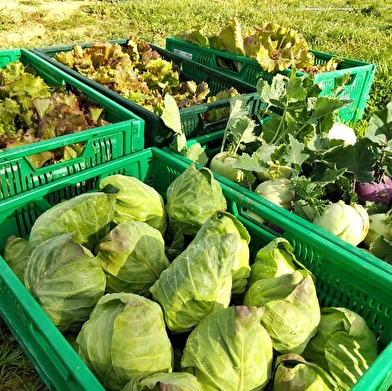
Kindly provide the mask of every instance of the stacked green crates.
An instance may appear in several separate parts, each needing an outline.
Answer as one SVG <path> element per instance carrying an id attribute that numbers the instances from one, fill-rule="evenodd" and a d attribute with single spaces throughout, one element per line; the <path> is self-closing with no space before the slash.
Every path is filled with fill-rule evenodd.
<path id="1" fill-rule="evenodd" d="M 0 50 L 0 67 L 3 68 L 13 62 L 20 61 L 23 65 L 31 67 L 49 86 L 66 86 L 67 90 L 75 92 L 77 90 L 85 94 L 90 101 L 99 105 L 105 111 L 105 119 L 110 124 L 53 138 L 6 150 L 0 151 L 0 200 L 25 192 L 63 177 L 129 154 L 144 149 L 144 121 L 131 111 L 121 106 L 43 60 L 29 51 L 22 49 Z M 28 156 L 58 149 L 76 143 L 83 143 L 83 150 L 80 156 L 37 168 L 33 164 Z"/>
<path id="2" fill-rule="evenodd" d="M 339 306 L 348 308 L 360 314 L 377 337 L 381 352 L 379 356 L 353 387 L 351 391 L 386 391 L 392 384 L 392 303 L 390 291 L 392 284 L 392 275 L 377 268 L 321 237 L 313 230 L 298 225 L 281 212 L 281 208 L 265 202 L 257 202 L 222 182 L 222 189 L 227 201 L 228 211 L 234 214 L 244 224 L 251 236 L 250 249 L 253 256 L 257 250 L 278 236 L 286 238 L 293 246 L 295 256 L 316 276 L 316 287 L 321 306 Z M 50 321 L 42 309 L 0 256 L 0 314 L 32 361 L 45 382 L 51 390 L 71 391 L 104 390 L 67 341 Z M 129 175 L 139 179 L 153 187 L 164 197 L 169 184 L 187 168 L 189 164 L 158 148 L 149 148 L 60 179 L 0 202 L 0 232 L 27 238 L 32 226 L 39 215 L 62 200 L 96 189 L 101 179 L 114 174 Z M 249 211 L 274 224 L 282 233 L 278 233 L 250 217 Z M 3 254 L 6 237 L 2 235 L 0 245 L 0 254 Z"/>
<path id="3" fill-rule="evenodd" d="M 32 52 L 54 66 L 69 74 L 123 106 L 140 116 L 145 122 L 145 147 L 155 146 L 160 147 L 167 146 L 172 140 L 173 132 L 166 127 L 160 116 L 101 84 L 85 76 L 53 59 L 56 54 L 73 50 L 74 45 L 63 45 L 38 48 L 32 49 Z M 234 78 L 225 75 L 201 64 L 191 61 L 155 45 L 149 44 L 153 50 L 157 51 L 164 60 L 172 62 L 178 66 L 183 79 L 196 81 L 196 83 L 207 82 L 212 96 L 223 90 L 233 87 L 239 92 L 246 95 L 249 115 L 253 115 L 260 109 L 261 105 L 255 86 Z M 230 107 L 229 99 L 223 99 L 215 102 L 201 104 L 181 109 L 180 112 L 182 129 L 188 139 L 210 133 L 224 128 L 228 120 L 204 121 L 205 116 L 215 110 L 219 110 Z M 106 41 L 126 48 L 127 39 Z M 94 43 L 78 44 L 83 49 L 91 47 Z"/>
<path id="4" fill-rule="evenodd" d="M 340 78 L 348 73 L 350 74 L 350 80 L 343 88 L 343 92 L 339 95 L 341 99 L 353 100 L 350 104 L 342 108 L 338 112 L 338 116 L 341 121 L 347 123 L 355 123 L 363 117 L 364 112 L 377 67 L 373 64 L 351 59 L 344 58 L 335 71 L 315 74 L 315 80 L 320 86 L 322 90 L 321 95 L 328 96 L 332 96 L 338 80 Z M 257 81 L 261 78 L 268 81 L 272 80 L 273 74 L 263 70 L 257 61 L 248 57 L 240 56 L 222 51 L 196 45 L 183 40 L 172 37 L 166 37 L 166 49 L 178 55 L 209 67 L 225 75 L 236 78 L 252 85 L 256 85 Z M 316 65 L 326 64 L 332 58 L 337 56 L 319 51 L 311 50 L 314 55 Z M 219 65 L 223 63 L 231 62 L 236 64 L 240 64 L 238 71 Z M 306 73 L 298 71 L 297 75 L 305 75 Z M 286 70 L 281 73 L 288 75 L 289 70 Z"/>

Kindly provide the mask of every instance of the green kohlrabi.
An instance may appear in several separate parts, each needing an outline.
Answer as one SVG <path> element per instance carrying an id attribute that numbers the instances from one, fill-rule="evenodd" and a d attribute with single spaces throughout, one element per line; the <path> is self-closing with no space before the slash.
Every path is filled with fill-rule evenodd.
<path id="1" fill-rule="evenodd" d="M 105 274 L 90 251 L 73 240 L 73 233 L 56 236 L 45 241 L 36 247 L 31 253 L 25 270 L 24 279 L 25 285 L 44 310 L 55 325 L 62 331 L 78 331 L 82 325 L 88 318 L 95 305 L 105 292 L 106 282 Z"/>
<path id="2" fill-rule="evenodd" d="M 264 312 L 263 308 L 243 306 L 232 306 L 212 313 L 203 319 L 190 334 L 186 342 L 181 362 L 182 369 L 196 376 L 204 391 L 224 390 L 229 391 L 244 391 L 263 390 L 269 380 L 272 368 L 273 350 L 270 336 L 260 322 Z"/>
<path id="3" fill-rule="evenodd" d="M 244 171 L 235 167 L 236 162 L 240 155 L 239 154 L 244 145 L 256 140 L 256 136 L 254 132 L 256 125 L 255 121 L 248 116 L 248 112 L 246 104 L 246 97 L 242 95 L 237 95 L 230 99 L 230 116 L 225 129 L 220 152 L 211 158 L 210 169 L 220 175 L 237 183 L 244 184 L 249 184 L 253 181 L 252 174 Z"/>
<path id="4" fill-rule="evenodd" d="M 363 206 L 357 203 L 346 204 L 342 201 L 338 201 L 338 202 L 327 205 L 323 213 L 315 218 L 313 222 L 317 226 L 322 228 L 355 246 L 361 243 L 365 238 L 369 229 L 369 214 Z"/>
<path id="5" fill-rule="evenodd" d="M 290 179 L 286 178 L 280 178 L 276 179 L 271 179 L 264 181 L 257 186 L 254 192 L 259 195 L 273 203 L 278 205 L 288 210 L 292 210 L 292 203 L 295 197 L 295 190 L 294 183 Z"/>
<path id="6" fill-rule="evenodd" d="M 107 292 L 126 292 L 149 296 L 150 292 L 149 289 L 159 277 L 160 273 L 169 266 L 169 261 L 165 254 L 165 244 L 161 232 L 157 229 L 144 222 L 128 220 L 124 220 L 111 230 L 109 234 L 101 240 L 96 249 L 96 257 L 97 261 L 105 271 L 107 276 Z"/>
<path id="7" fill-rule="evenodd" d="M 81 357 L 106 389 L 115 391 L 120 390 L 134 378 L 142 379 L 154 373 L 171 372 L 173 364 L 173 348 L 167 334 L 161 307 L 155 302 L 142 296 L 129 293 L 112 293 L 104 296 L 99 300 L 90 317 L 80 330 L 76 340 Z"/>
<path id="8" fill-rule="evenodd" d="M 357 139 L 354 129 L 347 125 L 343 123 L 335 122 L 331 128 L 328 133 L 328 138 L 330 139 L 334 139 L 343 140 L 345 145 L 353 145 L 356 143 Z"/>
<path id="9" fill-rule="evenodd" d="M 243 304 L 265 307 L 265 313 L 261 319 L 261 323 L 266 329 L 270 335 L 273 343 L 274 349 L 282 354 L 289 353 L 301 354 L 309 340 L 316 334 L 318 325 L 320 320 L 320 308 L 312 275 L 304 269 L 302 270 L 297 270 L 290 274 L 284 274 L 277 277 L 265 279 L 261 279 L 253 283 L 246 292 Z"/>
<path id="10" fill-rule="evenodd" d="M 375 213 L 369 215 L 369 229 L 367 234 L 363 241 L 364 245 L 369 248 L 376 238 L 380 235 L 384 237 L 387 241 L 392 241 L 392 225 L 390 220 L 390 216 L 385 213 Z"/>

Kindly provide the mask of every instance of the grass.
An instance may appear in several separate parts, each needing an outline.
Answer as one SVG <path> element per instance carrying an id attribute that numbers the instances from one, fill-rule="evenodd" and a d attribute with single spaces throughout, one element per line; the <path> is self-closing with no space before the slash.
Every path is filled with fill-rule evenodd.
<path id="1" fill-rule="evenodd" d="M 302 33 L 312 49 L 377 64 L 377 71 L 366 108 L 364 119 L 357 126 L 366 126 L 368 120 L 374 111 L 384 108 L 392 99 L 392 67 L 390 60 L 392 49 L 392 0 L 375 0 L 371 1 L 355 0 L 310 0 L 305 4 L 299 0 L 206 0 L 167 0 L 81 1 L 77 9 L 63 13 L 60 17 L 44 7 L 49 2 L 42 0 L 18 1 L 18 3 L 27 7 L 16 11 L 11 8 L 0 7 L 0 49 L 5 49 L 21 47 L 28 48 L 122 38 L 135 35 L 164 48 L 166 36 L 178 34 L 199 24 L 208 26 L 212 30 L 222 27 L 232 16 L 236 16 L 243 27 L 250 27 L 265 21 L 271 21 L 294 29 Z M 45 386 L 40 379 L 12 336 L 4 325 L 0 325 L 0 391 L 9 390 L 45 390 Z M 58 9 L 68 1 L 57 1 Z"/>
<path id="2" fill-rule="evenodd" d="M 31 362 L 29 361 L 21 348 L 6 326 L 0 321 L 0 377 L 1 381 L 0 386 L 0 391 L 12 391 L 16 390 L 21 391 L 44 391 L 48 390 L 44 383 L 37 374 Z"/>

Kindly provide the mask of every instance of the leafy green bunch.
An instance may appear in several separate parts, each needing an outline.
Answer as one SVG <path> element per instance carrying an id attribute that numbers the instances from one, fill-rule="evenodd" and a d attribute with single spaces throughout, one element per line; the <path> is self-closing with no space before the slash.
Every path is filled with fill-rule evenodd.
<path id="1" fill-rule="evenodd" d="M 162 114 L 164 107 L 164 97 L 167 93 L 173 96 L 179 108 L 184 108 L 206 102 L 210 90 L 207 83 L 203 82 L 199 83 L 184 78 L 177 64 L 164 58 L 158 51 L 153 49 L 149 43 L 135 36 L 130 36 L 125 45 L 108 42 L 95 42 L 89 47 L 84 48 L 79 45 L 74 45 L 73 49 L 67 52 L 59 52 L 54 55 L 53 59 L 106 87 L 158 115 Z"/>
<path id="2" fill-rule="evenodd" d="M 294 29 L 270 22 L 263 22 L 260 26 L 256 26 L 251 29 L 244 29 L 240 24 L 237 18 L 233 17 L 220 29 L 216 31 L 211 31 L 206 27 L 198 25 L 182 33 L 177 35 L 178 38 L 202 47 L 207 47 L 250 58 L 256 60 L 264 71 L 272 74 L 292 68 L 311 73 L 317 73 L 335 70 L 341 59 L 335 58 L 324 65 L 316 64 L 314 55 L 310 49 L 303 35 Z M 238 61 L 219 58 L 220 66 L 238 71 L 240 71 L 242 63 Z"/>
<path id="3" fill-rule="evenodd" d="M 50 86 L 41 77 L 36 74 L 35 70 L 19 61 L 15 61 L 0 70 L 0 149 L 8 149 L 81 131 L 108 124 L 104 117 L 104 109 L 91 101 L 80 91 L 67 90 L 65 86 Z M 83 151 L 83 146 L 76 144 L 52 151 L 47 151 L 29 156 L 35 168 L 48 163 L 78 156 Z"/>

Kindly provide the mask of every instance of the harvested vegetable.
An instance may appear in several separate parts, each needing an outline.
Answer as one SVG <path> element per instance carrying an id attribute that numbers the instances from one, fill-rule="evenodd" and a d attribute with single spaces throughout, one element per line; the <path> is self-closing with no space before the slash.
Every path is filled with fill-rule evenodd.
<path id="1" fill-rule="evenodd" d="M 314 74 L 315 73 L 335 70 L 341 60 L 337 58 L 333 58 L 327 65 L 316 64 L 313 53 L 310 50 L 308 44 L 301 33 L 293 29 L 270 22 L 264 22 L 259 26 L 254 26 L 253 28 L 243 29 L 240 24 L 237 18 L 233 17 L 222 28 L 215 31 L 209 31 L 205 27 L 198 25 L 176 36 L 178 38 L 202 47 L 207 47 L 254 59 L 259 63 L 261 68 L 267 72 L 272 73 L 285 70 L 291 67 Z M 242 63 L 235 61 L 231 61 L 224 59 L 220 59 L 220 66 L 238 71 L 240 71 Z"/>
<path id="2" fill-rule="evenodd" d="M 158 391 L 162 390 L 167 391 L 203 391 L 196 377 L 189 373 L 183 372 L 171 372 L 169 373 L 157 373 L 149 376 L 139 381 L 136 379 L 132 380 L 124 387 L 122 391 L 149 391 L 154 390 Z"/>
<path id="3" fill-rule="evenodd" d="M 155 302 L 144 297 L 130 293 L 112 293 L 104 296 L 99 300 L 90 317 L 79 332 L 76 341 L 79 347 L 81 356 L 104 387 L 110 390 L 120 390 L 130 381 L 134 378 L 142 379 L 154 373 L 171 372 L 173 364 L 173 349 L 165 328 L 161 307 Z"/>
<path id="4" fill-rule="evenodd" d="M 288 210 L 292 210 L 292 203 L 295 197 L 295 192 L 294 183 L 290 179 L 286 178 L 279 178 L 277 179 L 271 179 L 264 181 L 257 186 L 255 190 L 255 193 L 276 204 Z"/>
<path id="5" fill-rule="evenodd" d="M 277 356 L 273 373 L 273 380 L 272 391 L 331 391 L 336 390 L 336 385 L 330 375 L 324 370 L 316 364 L 309 362 L 299 355 L 290 353 L 288 354 Z"/>
<path id="6" fill-rule="evenodd" d="M 378 354 L 378 348 L 376 338 L 367 325 L 363 318 L 354 312 L 344 308 L 334 307 L 327 307 L 322 309 L 320 323 L 317 334 L 308 344 L 303 354 L 305 359 L 319 366 L 329 373 L 338 384 L 339 389 L 349 391 L 351 388 L 369 367 L 376 358 Z"/>
<path id="7" fill-rule="evenodd" d="M 0 69 L 0 150 L 9 149 L 53 138 L 109 124 L 104 118 L 104 110 L 95 103 L 91 101 L 80 91 L 67 90 L 65 86 L 50 87 L 29 65 L 24 65 L 19 61 L 8 63 L 6 67 Z M 45 152 L 29 156 L 33 166 L 37 168 L 81 155 L 83 148 L 83 144 L 77 144 Z"/>
<path id="8" fill-rule="evenodd" d="M 250 253 L 249 248 L 250 236 L 247 230 L 237 217 L 225 211 L 216 211 L 202 226 L 196 235 L 195 240 L 202 238 L 208 235 L 216 233 L 225 234 L 236 234 L 239 242 L 237 248 L 234 262 L 231 273 L 232 275 L 232 295 L 237 295 L 243 293 L 246 288 L 250 271 L 250 267 L 249 263 Z"/>
<path id="9" fill-rule="evenodd" d="M 159 277 L 162 271 L 166 269 L 169 265 L 169 261 L 165 254 L 165 244 L 161 232 L 144 222 L 128 220 L 125 220 L 112 229 L 108 235 L 101 239 L 96 248 L 96 260 L 105 272 L 107 277 L 107 292 L 128 292 L 146 296 L 150 296 L 149 288 L 154 284 Z"/>
<path id="10" fill-rule="evenodd" d="M 166 192 L 167 198 L 166 210 L 170 227 L 173 232 L 180 232 L 185 235 L 195 236 L 198 231 L 201 227 L 214 212 L 218 210 L 226 210 L 226 200 L 222 193 L 222 189 L 218 181 L 214 178 L 212 173 L 208 168 L 204 167 L 199 170 L 193 163 L 179 176 L 170 184 Z"/>
<path id="11" fill-rule="evenodd" d="M 232 293 L 232 271 L 239 243 L 239 237 L 234 233 L 213 233 L 199 238 L 195 238 L 178 257 L 174 259 L 167 269 L 163 271 L 154 285 L 150 288 L 153 299 L 159 303 L 163 309 L 166 323 L 168 328 L 175 333 L 183 333 L 191 330 L 210 313 L 229 306 Z"/>
<path id="12" fill-rule="evenodd" d="M 270 337 L 260 322 L 264 312 L 262 308 L 243 306 L 232 306 L 212 313 L 203 319 L 199 324 L 190 334 L 186 342 L 181 362 L 183 370 L 195 375 L 204 390 L 247 391 L 262 389 L 266 386 L 269 379 L 272 367 L 273 351 Z"/>
<path id="13" fill-rule="evenodd" d="M 348 205 L 341 201 L 328 205 L 323 214 L 317 217 L 313 222 L 317 226 L 321 227 L 337 236 L 343 240 L 348 242 L 356 246 L 360 244 L 365 238 L 368 233 L 369 227 L 369 215 L 365 208 L 362 205 L 355 203 Z"/>
<path id="14" fill-rule="evenodd" d="M 111 224 L 113 217 L 116 198 L 116 193 L 92 192 L 94 193 L 84 193 L 70 199 L 57 204 L 39 216 L 32 227 L 29 238 L 29 252 L 46 240 L 65 233 L 74 233 L 73 240 L 93 251 L 95 247 L 103 236 L 109 233 Z M 93 209 L 96 213 L 90 213 Z"/>
<path id="15" fill-rule="evenodd" d="M 53 59 L 74 70 L 81 74 L 160 116 L 165 108 L 164 98 L 167 93 L 173 96 L 179 108 L 189 107 L 207 102 L 210 97 L 210 90 L 207 82 L 196 83 L 195 81 L 184 79 L 181 70 L 174 62 L 165 60 L 158 51 L 154 50 L 149 43 L 135 36 L 130 36 L 125 45 L 107 42 L 95 42 L 90 46 L 85 48 L 76 44 L 71 51 L 55 53 Z"/>
<path id="16" fill-rule="evenodd" d="M 376 238 L 381 235 L 388 241 L 392 241 L 392 225 L 390 220 L 390 216 L 387 216 L 387 213 L 376 213 L 369 215 L 369 229 L 367 234 L 363 241 L 364 245 L 369 248 Z"/>
<path id="17" fill-rule="evenodd" d="M 263 278 L 254 282 L 246 292 L 244 299 L 244 304 L 251 306 L 264 307 L 265 312 L 260 321 L 270 335 L 274 349 L 282 354 L 289 353 L 294 353 L 301 354 L 309 341 L 316 333 L 320 318 L 320 308 L 312 275 L 306 269 L 299 269 L 290 274 L 283 274 L 279 276 L 270 278 Z"/>
<path id="18" fill-rule="evenodd" d="M 65 233 L 50 238 L 36 247 L 30 254 L 24 274 L 24 281 L 27 288 L 35 298 L 55 325 L 63 332 L 68 330 L 78 332 L 105 291 L 106 285 L 106 277 L 90 250 L 77 243 L 73 240 L 74 234 Z"/>
<path id="19" fill-rule="evenodd" d="M 365 182 L 361 182 L 357 184 L 356 191 L 358 195 L 358 199 L 362 202 L 371 201 L 384 204 L 384 205 L 391 206 L 392 198 L 392 180 L 385 173 L 379 181 Z"/>
<path id="20" fill-rule="evenodd" d="M 272 278 L 280 276 L 284 274 L 292 274 L 298 267 L 298 263 L 293 252 L 293 248 L 287 240 L 281 237 L 277 237 L 263 247 L 259 249 L 251 265 L 250 275 L 248 281 L 248 288 L 255 282 L 260 279 L 267 278 Z"/>
<path id="21" fill-rule="evenodd" d="M 20 237 L 13 236 L 7 238 L 5 245 L 4 252 L 4 259 L 19 279 L 23 282 L 24 280 L 24 271 L 26 267 L 29 257 L 28 244 L 28 240 Z"/>
<path id="22" fill-rule="evenodd" d="M 328 138 L 333 139 L 342 140 L 344 141 L 346 145 L 353 145 L 356 143 L 357 139 L 354 129 L 347 125 L 343 123 L 341 123 L 335 122 L 332 126 L 328 133 Z"/>
<path id="23" fill-rule="evenodd" d="M 231 99 L 230 104 L 230 116 L 225 128 L 220 152 L 211 158 L 210 165 L 210 169 L 228 179 L 241 184 L 251 184 L 251 177 L 247 176 L 246 172 L 236 167 L 236 163 L 244 144 L 250 143 L 256 140 L 256 136 L 254 132 L 256 122 L 252 119 L 248 117 L 246 105 L 246 101 L 243 95 L 238 95 Z"/>
<path id="24" fill-rule="evenodd" d="M 114 209 L 113 222 L 117 224 L 127 220 L 144 222 L 160 231 L 162 235 L 165 233 L 167 222 L 167 216 L 165 211 L 163 198 L 155 189 L 136 178 L 119 174 L 106 177 L 100 183 L 100 188 L 102 191 L 107 187 L 114 187 L 117 191 L 116 201 Z"/>

